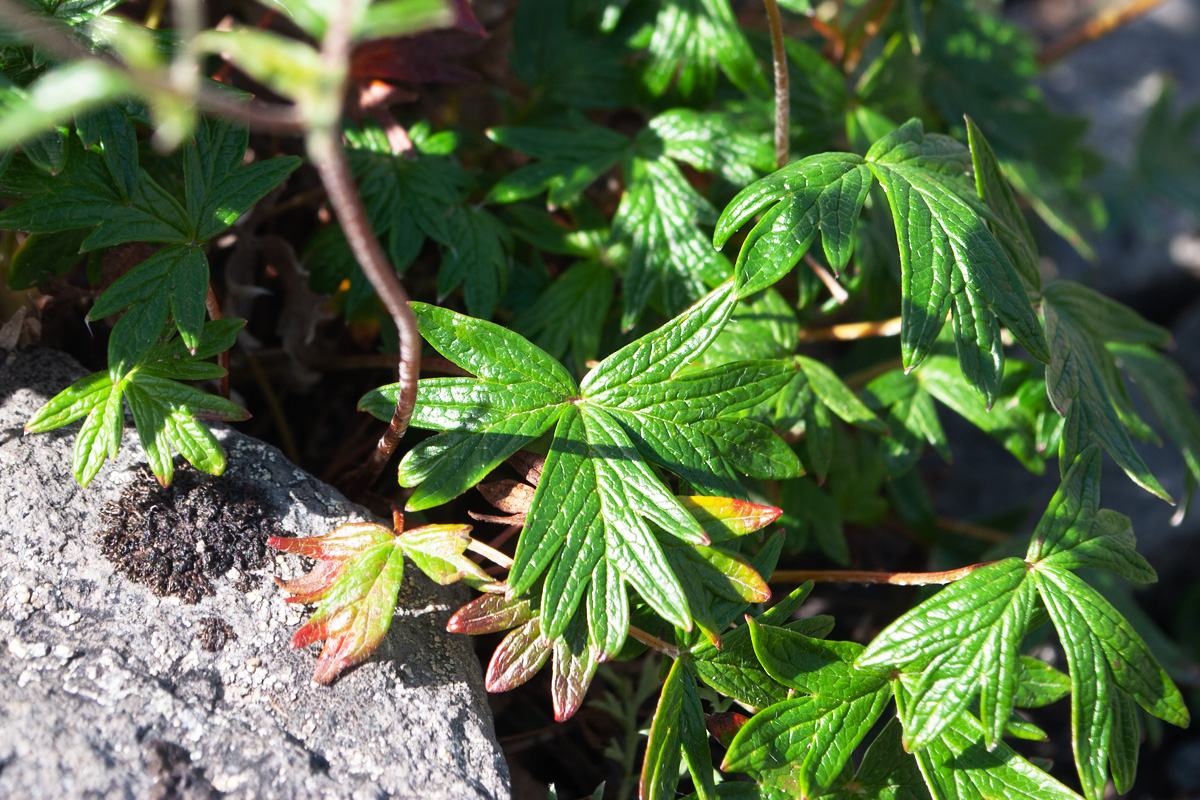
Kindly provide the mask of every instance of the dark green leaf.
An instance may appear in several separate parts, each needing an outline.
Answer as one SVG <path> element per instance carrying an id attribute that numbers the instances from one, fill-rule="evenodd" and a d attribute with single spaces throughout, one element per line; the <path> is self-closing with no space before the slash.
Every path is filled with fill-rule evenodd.
<path id="1" fill-rule="evenodd" d="M 643 81 L 653 95 L 662 95 L 673 82 L 677 82 L 679 91 L 685 98 L 703 100 L 712 96 L 718 67 L 740 89 L 748 93 L 766 93 L 767 84 L 750 48 L 737 24 L 731 9 L 725 0 L 679 0 L 661 5 L 648 48 L 650 58 L 643 71 Z"/>
<path id="2" fill-rule="evenodd" d="M 716 796 L 708 738 L 694 674 L 687 658 L 675 660 L 664 684 L 651 727 L 639 785 L 640 797 L 646 800 L 672 800 L 676 797 L 680 774 L 679 766 L 681 753 L 696 786 L 698 797 L 707 800 Z"/>
<path id="3" fill-rule="evenodd" d="M 488 131 L 489 137 L 498 144 L 518 151 L 537 160 L 505 175 L 493 187 L 488 196 L 489 202 L 508 203 L 536 196 L 548 190 L 547 204 L 553 207 L 559 207 L 573 203 L 586 188 L 619 163 L 630 149 L 630 139 L 618 133 L 590 122 L 580 114 L 569 117 L 571 127 L 555 128 L 493 128 Z"/>
<path id="4" fill-rule="evenodd" d="M 512 330 L 530 338 L 533 343 L 553 357 L 561 359 L 570 347 L 577 374 L 585 374 L 587 362 L 599 354 L 602 327 L 612 301 L 614 278 L 613 271 L 599 262 L 587 261 L 572 266 L 528 307 L 514 318 L 511 325 Z"/>
<path id="5" fill-rule="evenodd" d="M 1164 342 L 1167 336 L 1165 331 L 1144 321 L 1129 309 L 1077 284 L 1057 281 L 1046 285 L 1043 307 L 1053 360 L 1046 369 L 1047 391 L 1055 408 L 1066 420 L 1060 444 L 1060 470 L 1065 471 L 1091 438 L 1097 441 L 1138 485 L 1169 501 L 1170 497 L 1151 473 L 1133 447 L 1126 429 L 1141 430 L 1147 428 L 1134 412 L 1112 356 L 1104 346 L 1109 342 L 1136 344 Z M 1085 440 L 1079 431 L 1087 431 Z"/>
<path id="6" fill-rule="evenodd" d="M 993 215 L 993 219 L 989 221 L 989 226 L 1004 249 L 1030 295 L 1036 294 L 1041 285 L 1036 244 L 1014 195 L 987 140 L 976 124 L 968 116 L 966 123 L 976 186 L 979 195 Z"/>
<path id="7" fill-rule="evenodd" d="M 677 165 L 667 158 L 632 158 L 627 179 L 627 187 L 612 223 L 613 241 L 627 241 L 631 249 L 622 292 L 623 298 L 622 328 L 629 329 L 637 322 L 646 304 L 652 300 L 669 314 L 677 313 L 704 295 L 708 287 L 717 285 L 728 277 L 730 270 L 724 256 L 710 246 L 707 236 L 697 226 L 715 219 L 715 209 L 689 184 Z"/>
<path id="8" fill-rule="evenodd" d="M 81 259 L 80 247 L 87 234 L 87 230 L 69 230 L 57 233 L 29 235 L 12 256 L 8 271 L 7 284 L 10 289 L 19 290 L 30 289 L 52 277 L 67 274 Z"/>
<path id="9" fill-rule="evenodd" d="M 996 399 L 1004 363 L 998 320 L 1004 322 L 1035 359 L 1049 361 L 1045 335 L 1016 272 L 976 207 L 973 187 L 964 190 L 970 154 L 950 137 L 924 134 L 920 121 L 914 120 L 874 144 L 866 159 L 887 194 L 900 248 L 902 296 L 902 353 L 906 371 L 915 368 L 928 355 L 944 323 L 949 300 L 960 364 L 967 379 L 990 407 Z"/>
<path id="10" fill-rule="evenodd" d="M 1071 680 L 1073 743 L 1077 767 L 1087 800 L 1100 800 L 1110 767 L 1119 792 L 1125 793 L 1132 787 L 1131 761 L 1136 758 L 1137 722 L 1131 699 L 1151 714 L 1179 726 L 1187 726 L 1190 717 L 1180 693 L 1127 621 L 1097 592 L 1072 573 L 1057 566 L 1040 564 L 1034 573 L 1038 591 L 1057 630 L 1067 656 Z"/>
<path id="11" fill-rule="evenodd" d="M 451 242 L 438 277 L 438 295 L 445 297 L 463 282 L 466 305 L 472 316 L 486 319 L 491 317 L 496 303 L 505 291 L 508 281 L 508 259 L 505 248 L 511 244 L 508 232 L 490 213 L 478 208 L 458 208 L 447 221 L 447 232 Z"/>
<path id="12" fill-rule="evenodd" d="M 820 232 L 826 257 L 835 272 L 845 267 L 854 249 L 856 224 L 872 181 L 870 171 L 860 156 L 841 153 L 827 153 L 802 159 L 743 189 L 728 205 L 717 222 L 713 241 L 719 248 L 748 220 L 768 206 L 772 206 L 750 232 L 742 245 L 735 268 L 739 297 L 744 297 L 773 284 L 796 265 Z"/>

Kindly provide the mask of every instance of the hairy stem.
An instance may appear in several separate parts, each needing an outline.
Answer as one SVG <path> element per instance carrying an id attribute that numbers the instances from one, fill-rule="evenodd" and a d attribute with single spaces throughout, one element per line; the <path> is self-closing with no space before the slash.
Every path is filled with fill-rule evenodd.
<path id="1" fill-rule="evenodd" d="M 1136 0 L 1121 8 L 1104 10 L 1065 37 L 1043 49 L 1038 55 L 1037 60 L 1041 67 L 1048 66 L 1079 47 L 1100 39 L 1161 4 L 1164 0 Z"/>
<path id="2" fill-rule="evenodd" d="M 391 422 L 367 461 L 347 478 L 352 483 L 365 488 L 379 475 L 407 428 L 415 407 L 420 364 L 420 338 L 415 316 L 408 305 L 409 298 L 371 229 L 365 207 L 355 185 L 348 159 L 335 134 L 349 56 L 349 14 L 333 14 L 323 43 L 321 56 L 328 75 L 343 76 L 337 81 L 335 97 L 325 98 L 331 103 L 316 114 L 324 124 L 314 126 L 306 138 L 308 154 L 317 169 L 352 252 L 396 325 L 399 337 L 398 378 L 400 393 Z"/>
<path id="3" fill-rule="evenodd" d="M 789 76 L 781 17 L 776 0 L 764 0 L 769 22 L 773 56 L 775 95 L 775 126 L 774 133 L 777 168 L 783 168 L 789 161 Z"/>
<path id="4" fill-rule="evenodd" d="M 851 570 L 777 570 L 771 575 L 770 582 L 781 583 L 830 582 L 845 583 L 909 585 L 934 585 L 951 583 L 965 577 L 973 572 L 994 562 L 983 562 L 953 570 L 937 572 L 918 573 L 857 571 Z"/>
<path id="5" fill-rule="evenodd" d="M 827 341 L 841 341 L 854 340 L 873 337 L 882 337 L 899 335 L 901 327 L 901 319 L 897 317 L 888 320 L 869 322 L 839 324 L 828 327 L 803 330 L 800 333 L 800 342 Z"/>

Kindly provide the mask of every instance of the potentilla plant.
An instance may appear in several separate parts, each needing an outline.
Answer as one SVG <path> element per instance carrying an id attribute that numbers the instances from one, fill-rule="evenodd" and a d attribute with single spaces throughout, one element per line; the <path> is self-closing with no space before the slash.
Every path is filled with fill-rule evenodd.
<path id="1" fill-rule="evenodd" d="M 1186 727 L 1190 714 L 1174 681 L 1110 598 L 1116 579 L 1139 584 L 1156 580 L 1124 515 L 1101 507 L 1100 472 L 1104 453 L 1141 488 L 1173 501 L 1132 443 L 1164 437 L 1184 454 L 1188 498 L 1200 475 L 1200 426 L 1183 373 L 1164 354 L 1169 332 L 1079 283 L 1043 276 L 1034 229 L 1063 236 L 1083 252 L 1102 205 L 1085 180 L 1097 167 L 1079 120 L 1054 114 L 1031 83 L 1039 64 L 1030 44 L 1010 25 L 956 0 L 855 0 L 813 10 L 806 1 L 653 0 L 523 0 L 489 7 L 483 23 L 466 0 L 273 0 L 261 14 L 217 27 L 188 2 L 171 5 L 168 28 L 115 1 L 4 0 L 0 47 L 1 226 L 15 245 L 6 280 L 14 292 L 74 274 L 94 292 L 89 321 L 119 316 L 108 334 L 107 367 L 61 392 L 26 424 L 33 433 L 84 420 L 75 437 L 74 475 L 87 485 L 119 448 L 127 407 L 154 475 L 170 483 L 176 452 L 197 468 L 220 475 L 226 458 L 202 419 L 244 420 L 242 406 L 192 384 L 224 379 L 243 319 L 221 318 L 219 295 L 233 284 L 211 267 L 217 246 L 261 246 L 274 209 L 307 210 L 313 223 L 297 240 L 309 285 L 349 319 L 380 324 L 380 345 L 398 355 L 398 382 L 366 393 L 359 406 L 389 426 L 345 485 L 361 494 L 372 488 L 410 426 L 433 434 L 402 445 L 393 525 L 349 523 L 322 537 L 270 540 L 272 547 L 316 560 L 308 575 L 279 583 L 290 601 L 316 606 L 291 646 L 323 642 L 313 679 L 327 684 L 370 657 L 388 630 L 407 560 L 441 584 L 463 582 L 481 593 L 449 618 L 450 632 L 506 633 L 486 668 L 489 691 L 512 690 L 550 662 L 553 715 L 563 721 L 581 709 L 600 665 L 660 655 L 659 688 L 639 778 L 624 775 L 617 796 L 727 798 L 1068 798 L 1133 788 L 1143 715 Z M 1027 539 L 938 517 L 918 463 L 927 449 L 948 457 L 945 408 L 978 427 L 1035 474 L 1057 459 L 1060 487 Z M 834 638 L 840 617 L 799 613 L 816 581 L 945 586 L 863 641 Z M 914 573 L 812 568 L 856 561 L 843 529 L 902 525 L 954 570 Z M 1023 712 L 1069 698 L 1074 778 L 1024 758 L 1013 740 L 1046 738 Z M 471 80 L 461 55 L 488 36 L 512 45 L 505 65 L 489 64 L 493 102 L 467 112 L 428 84 Z M 1153 114 L 1183 142 L 1200 121 L 1194 112 L 1172 121 L 1168 93 Z M 466 522 L 473 488 L 497 510 L 469 515 L 501 533 L 482 537 Z M 114 278 L 106 259 L 131 244 L 144 254 Z M 600 700 L 634 732 L 638 705 Z M 1140 391 L 1157 424 L 1144 421 L 1127 387 Z M 316 172 L 320 189 L 292 186 L 299 170 Z M 614 748 L 628 774 L 635 748 Z"/>

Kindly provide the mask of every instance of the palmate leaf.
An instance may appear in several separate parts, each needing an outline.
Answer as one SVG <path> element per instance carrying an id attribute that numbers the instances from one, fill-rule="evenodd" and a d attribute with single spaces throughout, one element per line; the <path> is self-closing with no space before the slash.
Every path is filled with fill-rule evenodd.
<path id="1" fill-rule="evenodd" d="M 740 297 L 745 297 L 775 283 L 798 263 L 820 232 L 826 257 L 835 272 L 845 267 L 854 249 L 856 223 L 872 182 L 870 170 L 860 156 L 844 153 L 825 153 L 800 160 L 745 188 L 729 203 L 717 223 L 713 242 L 719 248 L 747 221 L 757 213 L 771 206 L 747 236 L 740 250 L 735 267 Z"/>
<path id="2" fill-rule="evenodd" d="M 1018 655 L 1038 597 L 1047 610 L 1067 654 L 1077 766 L 1088 800 L 1100 797 L 1110 763 L 1119 792 L 1129 789 L 1136 763 L 1137 725 L 1133 704 L 1173 724 L 1187 725 L 1188 715 L 1179 692 L 1122 615 L 1070 570 L 1087 567 L 1108 569 L 1135 581 L 1153 581 L 1155 573 L 1137 553 L 1127 518 L 1099 508 L 1100 450 L 1093 445 L 1078 456 L 1038 525 L 1025 560 L 1010 558 L 982 567 L 905 614 L 881 633 L 858 659 L 860 666 L 903 668 L 905 689 L 901 712 L 907 746 L 918 751 L 929 785 L 958 796 L 948 781 L 983 780 L 983 772 L 951 777 L 937 766 L 950 752 L 972 747 L 969 740 L 980 739 L 980 748 L 999 754 L 1014 705 L 1041 705 L 1063 695 L 1062 675 Z M 964 710 L 975 694 L 979 694 L 983 725 Z"/>
<path id="3" fill-rule="evenodd" d="M 1076 794 L 1034 766 L 1001 741 L 991 749 L 985 744 L 983 730 L 978 721 L 968 713 L 963 713 L 942 731 L 929 745 L 914 754 L 932 796 L 949 800 L 974 800 L 981 797 L 1032 800 L 1077 800 Z M 910 705 L 903 681 L 897 680 L 895 691 L 899 719 L 907 730 Z"/>
<path id="4" fill-rule="evenodd" d="M 913 668 L 921 674 L 909 687 L 911 694 L 905 726 L 905 745 L 908 750 L 924 747 L 936 739 L 980 691 L 984 735 L 989 748 L 998 742 L 1011 715 L 1017 690 L 1019 646 L 1024 637 L 1036 596 L 1034 584 L 1027 580 L 1026 562 L 1011 557 L 975 571 L 901 617 L 881 632 L 856 662 L 861 666 L 877 667 L 887 665 Z"/>
<path id="5" fill-rule="evenodd" d="M 1200 482 L 1200 418 L 1192 406 L 1187 378 L 1177 364 L 1145 345 L 1114 344 L 1108 348 L 1117 359 L 1119 367 L 1136 385 L 1160 422 L 1167 438 L 1179 448 L 1194 480 Z"/>
<path id="6" fill-rule="evenodd" d="M 493 583 L 479 566 L 462 555 L 470 539 L 468 525 L 428 525 L 405 531 L 394 531 L 376 523 L 362 522 L 343 525 L 326 535 L 301 538 L 273 537 L 266 542 L 273 548 L 317 560 L 313 569 L 301 578 L 275 581 L 289 596 L 286 601 L 318 605 L 313 617 L 292 636 L 291 648 L 299 648 L 320 640 L 325 642 L 314 669 L 313 680 L 319 683 L 329 683 L 345 670 L 367 659 L 382 641 L 390 625 L 404 571 L 404 559 L 406 555 L 427 575 L 442 585 L 462 580 L 481 589 Z M 397 519 L 398 529 L 403 527 L 403 519 Z"/>
<path id="7" fill-rule="evenodd" d="M 854 668 L 853 661 L 862 647 L 850 642 L 826 642 L 781 628 L 766 627 L 748 619 L 755 653 L 768 675 L 798 695 L 763 709 L 741 728 L 731 743 L 721 769 L 751 772 L 762 783 L 805 797 L 814 796 L 833 785 L 856 747 L 871 729 L 891 698 L 891 689 L 886 671 Z"/>
<path id="8" fill-rule="evenodd" d="M 491 189 L 488 200 L 497 203 L 508 203 L 546 193 L 549 207 L 560 207 L 574 202 L 585 189 L 620 162 L 631 148 L 631 141 L 624 135 L 593 123 L 580 114 L 570 114 L 567 120 L 569 127 L 545 128 L 502 127 L 489 129 L 488 136 L 497 143 L 537 160 L 505 175 Z"/>
<path id="9" fill-rule="evenodd" d="M 680 628 L 690 629 L 693 617 L 683 588 L 668 562 L 658 535 L 702 546 L 710 541 L 700 523 L 665 487 L 647 460 L 671 470 L 698 488 L 736 498 L 744 493 L 734 478 L 734 470 L 765 477 L 795 474 L 799 468 L 792 451 L 767 428 L 738 415 L 775 392 L 791 375 L 792 366 L 775 362 L 739 362 L 681 376 L 675 374 L 718 334 L 734 304 L 732 284 L 726 284 L 671 322 L 604 359 L 578 387 L 558 362 L 511 331 L 446 310 L 414 303 L 422 334 L 443 356 L 479 377 L 421 380 L 413 426 L 444 431 L 409 451 L 398 470 L 402 485 L 418 486 L 407 506 L 414 511 L 443 503 L 471 487 L 518 449 L 553 429 L 548 453 L 518 546 L 508 584 L 511 597 L 521 596 L 542 580 L 541 635 L 552 641 L 562 634 L 597 575 L 589 603 L 589 631 L 606 653 L 616 653 L 625 637 L 624 627 L 604 624 L 609 617 L 628 618 L 624 585 L 632 585 L 657 613 Z M 397 390 L 393 385 L 367 395 L 362 404 L 377 415 L 390 417 Z"/>
<path id="10" fill-rule="evenodd" d="M 144 353 L 143 360 L 120 374 L 109 371 L 94 374 L 65 389 L 35 413 L 25 427 L 26 433 L 46 432 L 86 417 L 74 443 L 73 472 L 77 481 L 86 486 L 96 475 L 106 458 L 114 458 L 119 449 L 124 422 L 122 398 L 127 399 L 152 471 L 163 485 L 169 484 L 173 475 L 172 451 L 178 451 L 195 467 L 211 474 L 221 475 L 226 464 L 222 446 L 199 419 L 233 421 L 246 419 L 249 415 L 240 406 L 220 397 L 203 392 L 178 381 L 219 378 L 225 374 L 225 369 L 201 361 L 229 348 L 244 323 L 239 320 L 222 320 L 205 324 L 194 352 L 190 354 L 179 339 L 170 339 Z"/>
<path id="11" fill-rule="evenodd" d="M 902 302 L 902 353 L 905 370 L 914 369 L 929 353 L 943 325 L 949 303 L 962 373 L 990 407 L 995 402 L 1005 358 L 998 334 L 1001 320 L 1030 354 L 1041 361 L 1049 361 L 1046 338 L 1015 269 L 981 215 L 981 204 L 965 181 L 971 157 L 966 148 L 946 136 L 924 133 L 921 123 L 915 119 L 875 143 L 865 158 L 888 196 L 900 250 Z"/>
<path id="12" fill-rule="evenodd" d="M 1164 345 L 1170 339 L 1167 331 L 1144 320 L 1130 309 L 1078 284 L 1058 280 L 1045 286 L 1043 308 L 1052 359 L 1046 370 L 1047 391 L 1055 408 L 1065 419 L 1059 450 L 1060 470 L 1065 471 L 1091 440 L 1098 442 L 1135 483 L 1170 502 L 1170 496 L 1152 474 L 1132 445 L 1127 428 L 1149 439 L 1155 435 L 1136 414 L 1118 372 L 1114 357 L 1106 348 L 1106 343 Z"/>
<path id="13" fill-rule="evenodd" d="M 623 301 L 622 327 L 627 330 L 634 326 L 649 301 L 670 314 L 676 313 L 703 295 L 707 289 L 725 280 L 730 272 L 727 260 L 709 245 L 707 235 L 697 226 L 715 221 L 716 211 L 688 182 L 679 168 L 671 159 L 661 155 L 655 158 L 635 157 L 627 164 L 627 188 L 611 224 L 613 242 L 628 241 L 630 253 L 622 291 Z M 653 149 L 657 144 L 647 145 L 643 136 L 639 136 L 639 146 Z"/>
<path id="14" fill-rule="evenodd" d="M 653 95 L 662 95 L 674 81 L 684 98 L 702 100 L 711 97 L 715 87 L 718 66 L 734 85 L 745 92 L 765 94 L 767 89 L 766 81 L 750 47 L 743 35 L 726 0 L 675 0 L 661 3 L 648 46 L 649 59 L 643 70 L 643 81 Z"/>

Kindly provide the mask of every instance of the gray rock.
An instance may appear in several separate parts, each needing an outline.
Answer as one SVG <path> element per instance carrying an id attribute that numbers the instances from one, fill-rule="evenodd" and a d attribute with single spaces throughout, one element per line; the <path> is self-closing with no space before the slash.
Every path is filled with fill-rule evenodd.
<path id="1" fill-rule="evenodd" d="M 83 373 L 69 357 L 51 351 L 28 350 L 10 354 L 0 366 L 0 798 L 505 798 L 509 796 L 507 770 L 493 732 L 477 660 L 467 639 L 444 633 L 445 619 L 464 598 L 458 591 L 435 586 L 409 565 L 391 631 L 376 656 L 327 687 L 310 683 L 316 647 L 293 652 L 287 646 L 304 610 L 286 604 L 266 574 L 294 577 L 302 570 L 297 559 L 277 557 L 244 594 L 231 576 L 215 579 L 215 593 L 192 605 L 155 594 L 115 572 L 95 538 L 100 509 L 138 476 L 142 455 L 132 427 L 127 428 L 121 452 L 85 490 L 69 474 L 75 426 L 46 434 L 22 436 L 22 425 L 40 405 Z M 246 481 L 259 489 L 287 532 L 314 536 L 347 521 L 366 519 L 366 512 L 286 461 L 277 450 L 227 428 L 216 432 L 229 453 L 229 467 L 222 481 Z M 196 637 L 202 619 L 216 617 L 234 633 L 217 653 L 206 651 Z"/>

